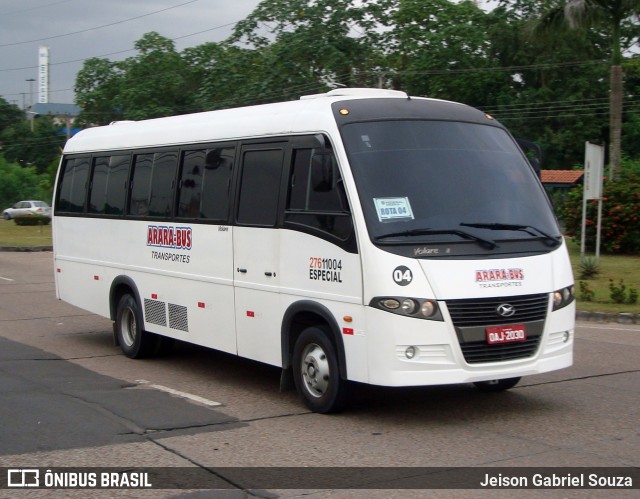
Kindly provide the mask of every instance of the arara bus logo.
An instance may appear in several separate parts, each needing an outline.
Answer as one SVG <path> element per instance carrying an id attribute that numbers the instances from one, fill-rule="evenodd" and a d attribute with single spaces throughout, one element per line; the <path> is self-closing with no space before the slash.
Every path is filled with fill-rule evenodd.
<path id="1" fill-rule="evenodd" d="M 147 229 L 147 246 L 177 249 L 190 250 L 192 247 L 192 227 L 157 226 L 149 225 Z"/>
<path id="2" fill-rule="evenodd" d="M 498 269 L 480 270 L 476 270 L 476 282 L 489 282 L 512 281 L 521 281 L 525 279 L 523 269 L 515 268 L 509 269 Z"/>

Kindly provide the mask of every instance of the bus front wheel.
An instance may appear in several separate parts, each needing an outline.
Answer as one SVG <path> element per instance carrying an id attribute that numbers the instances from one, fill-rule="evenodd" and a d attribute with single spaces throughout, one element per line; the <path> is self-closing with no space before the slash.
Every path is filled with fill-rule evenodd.
<path id="1" fill-rule="evenodd" d="M 155 346 L 155 335 L 145 332 L 143 328 L 144 323 L 139 305 L 133 296 L 127 294 L 122 296 L 118 304 L 116 315 L 116 331 L 119 343 L 124 354 L 130 358 L 142 358 L 149 355 Z"/>
<path id="2" fill-rule="evenodd" d="M 349 385 L 347 381 L 341 379 L 335 348 L 324 331 L 317 327 L 311 327 L 304 330 L 296 341 L 293 354 L 293 372 L 296 389 L 306 406 L 314 412 L 323 413 L 336 412 L 344 408 L 348 397 Z"/>

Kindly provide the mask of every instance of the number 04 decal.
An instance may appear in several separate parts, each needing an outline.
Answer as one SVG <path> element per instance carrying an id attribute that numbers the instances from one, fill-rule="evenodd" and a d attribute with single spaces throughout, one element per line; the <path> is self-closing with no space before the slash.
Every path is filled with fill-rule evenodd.
<path id="1" fill-rule="evenodd" d="M 411 270 L 405 266 L 399 266 L 394 269 L 393 274 L 393 279 L 395 283 L 401 286 L 405 286 L 411 283 L 413 278 Z"/>

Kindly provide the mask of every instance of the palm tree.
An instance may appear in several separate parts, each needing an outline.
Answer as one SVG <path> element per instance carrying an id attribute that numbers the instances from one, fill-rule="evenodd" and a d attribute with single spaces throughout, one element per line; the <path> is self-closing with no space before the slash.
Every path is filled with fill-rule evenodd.
<path id="1" fill-rule="evenodd" d="M 620 166 L 623 95 L 622 48 L 622 33 L 623 25 L 626 21 L 633 20 L 640 15 L 640 0 L 563 0 L 560 4 L 546 12 L 539 20 L 535 30 L 540 33 L 557 33 L 566 28 L 575 29 L 604 28 L 610 33 L 611 41 L 610 93 L 610 178 L 614 179 Z"/>

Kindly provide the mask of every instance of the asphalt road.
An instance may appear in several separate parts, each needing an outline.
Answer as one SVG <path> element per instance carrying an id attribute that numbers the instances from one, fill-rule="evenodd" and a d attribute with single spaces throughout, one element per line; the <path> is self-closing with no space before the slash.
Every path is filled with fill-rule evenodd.
<path id="1" fill-rule="evenodd" d="M 518 467 L 640 467 L 640 325 L 578 323 L 574 367 L 557 372 L 527 378 L 511 391 L 499 394 L 482 394 L 470 385 L 400 389 L 359 386 L 351 409 L 343 414 L 327 416 L 307 412 L 293 392 L 279 393 L 279 369 L 181 343 L 169 357 L 137 361 L 125 358 L 113 344 L 111 323 L 55 299 L 51 253 L 0 253 L 0 467 L 190 467 L 196 469 L 211 467 Z M 488 491 L 460 490 L 366 490 L 281 490 L 241 491 L 243 481 L 220 475 L 227 491 L 154 490 L 150 491 L 91 491 L 91 495 L 145 497 L 299 497 L 487 497 Z M 613 490 L 516 491 L 522 497 L 611 497 Z M 28 497 L 60 497 L 55 491 L 30 490 Z M 615 492 L 615 497 L 637 497 L 637 489 Z M 0 497 L 19 497 L 23 491 L 0 490 Z M 491 497 L 513 497 L 514 491 L 491 491 Z M 69 497 L 86 497 L 86 491 L 65 491 Z"/>

